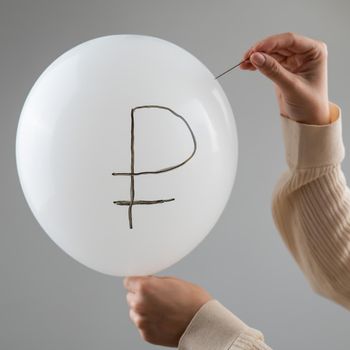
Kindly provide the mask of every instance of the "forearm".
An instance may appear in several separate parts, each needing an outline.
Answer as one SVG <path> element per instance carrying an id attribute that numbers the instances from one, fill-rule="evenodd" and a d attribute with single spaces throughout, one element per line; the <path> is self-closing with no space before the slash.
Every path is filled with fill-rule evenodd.
<path id="1" fill-rule="evenodd" d="M 310 282 L 314 290 L 344 306 L 350 309 L 350 192 L 341 168 L 341 163 L 345 155 L 341 131 L 341 113 L 340 108 L 332 104 L 333 116 L 331 124 L 320 126 L 301 124 L 291 120 L 281 117 L 288 167 L 288 171 L 283 174 L 275 188 L 272 200 L 272 213 L 276 225 L 290 251 Z"/>

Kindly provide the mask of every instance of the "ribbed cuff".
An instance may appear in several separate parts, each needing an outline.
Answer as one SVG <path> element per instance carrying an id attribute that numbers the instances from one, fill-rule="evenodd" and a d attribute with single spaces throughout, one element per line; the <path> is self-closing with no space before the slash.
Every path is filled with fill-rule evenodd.
<path id="1" fill-rule="evenodd" d="M 232 349 L 239 350 L 271 350 L 271 348 L 264 342 L 264 338 L 261 332 L 255 329 L 251 328 L 245 332 L 240 335 L 234 343 L 233 347 L 228 349 L 229 350 L 234 350 Z"/>
<path id="2" fill-rule="evenodd" d="M 233 314 L 220 303 L 216 300 L 210 300 L 199 309 L 193 318 L 180 339 L 179 344 L 179 350 L 209 350 L 220 349 L 224 350 L 229 349 L 242 332 L 248 329 L 248 326 Z"/>
<path id="3" fill-rule="evenodd" d="M 339 164 L 343 159 L 345 155 L 345 151 L 342 136 L 342 123 L 341 110 L 339 106 L 330 102 L 331 113 L 333 122 L 325 125 L 314 125 L 299 123 L 281 115 L 281 119 L 286 158 L 289 167 L 295 169 L 319 167 L 335 164 Z"/>

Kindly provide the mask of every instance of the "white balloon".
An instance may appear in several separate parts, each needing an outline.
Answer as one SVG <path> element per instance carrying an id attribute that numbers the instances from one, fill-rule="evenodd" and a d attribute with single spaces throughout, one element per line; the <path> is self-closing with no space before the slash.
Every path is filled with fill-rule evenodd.
<path id="1" fill-rule="evenodd" d="M 18 125 L 16 145 L 17 168 L 25 197 L 36 219 L 55 243 L 76 260 L 93 269 L 108 274 L 120 276 L 153 274 L 177 262 L 197 246 L 210 231 L 223 211 L 231 192 L 236 171 L 238 149 L 235 122 L 231 108 L 223 90 L 210 71 L 195 57 L 180 47 L 158 38 L 138 35 L 112 35 L 88 41 L 73 48 L 54 61 L 41 75 L 31 90 L 24 105 Z M 134 143 L 134 162 L 130 159 Z"/>

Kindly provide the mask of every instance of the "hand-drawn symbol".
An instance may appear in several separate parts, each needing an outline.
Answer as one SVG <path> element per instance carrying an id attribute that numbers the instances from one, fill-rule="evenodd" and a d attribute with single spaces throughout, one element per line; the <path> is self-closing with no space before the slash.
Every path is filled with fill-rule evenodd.
<path id="1" fill-rule="evenodd" d="M 133 225 L 132 209 L 133 205 L 146 205 L 159 204 L 168 202 L 176 200 L 175 198 L 152 200 L 135 200 L 135 181 L 134 177 L 140 175 L 154 174 L 158 174 L 166 172 L 173 170 L 182 166 L 186 163 L 193 157 L 196 152 L 197 148 L 197 144 L 195 136 L 189 124 L 184 117 L 180 115 L 168 107 L 156 105 L 145 105 L 141 106 L 138 106 L 131 109 L 131 163 L 130 172 L 115 172 L 111 174 L 114 176 L 130 176 L 130 200 L 120 200 L 112 202 L 117 205 L 124 206 L 128 206 L 128 210 L 129 228 L 132 229 Z M 134 146 L 135 136 L 134 132 L 135 114 L 135 110 L 145 109 L 149 109 L 151 108 L 160 109 L 168 111 L 173 115 L 183 121 L 190 133 L 192 138 L 194 148 L 192 152 L 189 157 L 182 162 L 178 164 L 161 169 L 153 171 L 149 171 L 135 172 L 135 151 Z"/>

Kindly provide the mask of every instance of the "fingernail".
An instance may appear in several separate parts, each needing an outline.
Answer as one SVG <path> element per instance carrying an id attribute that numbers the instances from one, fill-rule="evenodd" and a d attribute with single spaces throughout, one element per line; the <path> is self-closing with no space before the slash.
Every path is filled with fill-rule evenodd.
<path id="1" fill-rule="evenodd" d="M 265 56 L 262 54 L 258 52 L 251 54 L 250 58 L 253 64 L 259 67 L 260 67 L 264 64 L 265 60 Z"/>

